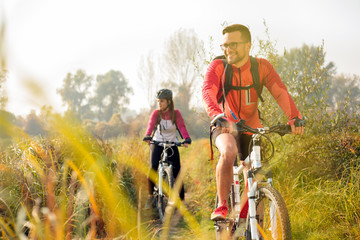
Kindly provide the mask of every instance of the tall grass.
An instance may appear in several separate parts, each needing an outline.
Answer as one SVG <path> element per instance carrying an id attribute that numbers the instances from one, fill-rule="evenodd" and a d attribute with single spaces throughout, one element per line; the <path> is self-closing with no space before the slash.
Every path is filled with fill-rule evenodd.
<path id="1" fill-rule="evenodd" d="M 95 238 L 122 239 L 149 239 L 153 237 L 151 233 L 156 226 L 151 227 L 151 220 L 142 219 L 142 208 L 140 192 L 145 196 L 147 187 L 146 176 L 149 172 L 148 157 L 148 147 L 139 138 L 127 139 L 120 139 L 114 142 L 104 142 L 94 138 L 85 131 L 81 126 L 62 118 L 54 117 L 52 124 L 53 131 L 50 137 L 46 139 L 29 137 L 24 134 L 10 134 L 16 142 L 2 153 L 1 164 L 1 182 L 0 203 L 2 236 L 6 238 L 22 238 L 26 236 L 32 239 L 91 239 Z M 177 195 L 170 193 L 176 200 L 176 205 L 188 228 L 187 234 L 192 238 L 209 239 L 208 232 L 203 229 L 194 213 L 195 209 L 188 210 L 188 206 L 181 202 Z M 195 168 L 189 156 L 187 165 L 185 160 L 179 179 L 189 179 L 188 171 Z M 171 222 L 160 227 L 161 239 L 168 239 L 168 230 Z M 201 167 L 200 162 L 208 161 L 200 159 L 204 153 L 197 158 L 195 167 Z M 151 177 L 155 182 L 157 176 L 153 171 Z M 194 151 L 183 154 L 194 156 Z"/>
<path id="2" fill-rule="evenodd" d="M 216 189 L 215 178 L 216 160 L 209 161 L 209 144 L 208 139 L 195 140 L 189 148 L 180 148 L 182 170 L 178 178 L 185 182 L 186 198 L 182 203 L 174 192 L 168 192 L 176 200 L 177 212 L 184 216 L 182 220 L 175 226 L 170 215 L 162 226 L 142 210 L 147 196 L 147 175 L 149 171 L 149 147 L 138 138 L 120 138 L 114 141 L 104 142 L 89 135 L 81 126 L 62 118 L 53 117 L 51 136 L 45 139 L 29 137 L 13 126 L 7 126 L 14 143 L 1 152 L 0 169 L 0 216 L 1 236 L 5 239 L 86 239 L 100 238 L 115 239 L 169 239 L 181 236 L 185 239 L 214 239 L 213 223 L 208 218 L 213 209 Z M 284 137 L 286 150 L 279 139 L 273 138 L 277 151 L 270 165 L 273 170 L 275 187 L 282 193 L 288 207 L 292 225 L 294 239 L 360 239 L 359 223 L 360 207 L 359 200 L 360 169 L 359 165 L 360 143 L 358 134 L 335 133 L 315 136 L 292 137 L 288 136 Z M 157 175 L 153 171 L 150 176 L 155 182 Z M 180 185 L 177 181 L 175 189 L 179 189 Z M 171 230 L 176 227 L 176 231 Z"/>
<path id="3" fill-rule="evenodd" d="M 280 190 L 284 197 L 288 207 L 291 220 L 294 239 L 360 239 L 359 225 L 360 203 L 358 200 L 360 196 L 359 186 L 360 180 L 360 166 L 359 162 L 360 154 L 360 143 L 358 135 L 346 136 L 340 133 L 335 133 L 330 135 L 306 136 L 299 142 L 296 138 L 291 138 L 287 143 L 288 147 L 287 154 L 280 160 L 275 168 L 277 177 L 276 186 Z M 344 141 L 353 143 L 350 145 L 344 144 Z"/>

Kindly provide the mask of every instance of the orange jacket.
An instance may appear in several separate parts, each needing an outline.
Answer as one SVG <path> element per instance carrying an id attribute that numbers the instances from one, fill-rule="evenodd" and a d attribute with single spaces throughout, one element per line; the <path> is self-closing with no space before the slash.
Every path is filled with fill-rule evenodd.
<path id="1" fill-rule="evenodd" d="M 211 62 L 206 72 L 202 90 L 202 98 L 206 108 L 207 113 L 211 117 L 224 112 L 229 120 L 236 123 L 240 118 L 245 120 L 247 125 L 254 128 L 261 127 L 257 109 L 258 105 L 258 96 L 254 87 L 244 90 L 230 90 L 226 97 L 226 100 L 224 105 L 225 109 L 222 109 L 222 104 L 218 105 L 218 99 L 221 98 L 225 75 L 223 61 L 220 59 Z M 301 118 L 301 114 L 297 109 L 293 100 L 289 94 L 286 87 L 283 83 L 271 64 L 266 59 L 259 58 L 257 59 L 259 66 L 258 66 L 261 89 L 264 85 L 268 89 L 288 118 L 291 119 L 297 117 Z M 251 65 L 249 57 L 248 62 L 243 66 L 240 69 L 233 66 L 233 80 L 232 85 L 244 87 L 252 85 L 253 83 L 252 77 L 250 69 Z M 235 114 L 237 120 L 232 116 L 231 111 Z"/>

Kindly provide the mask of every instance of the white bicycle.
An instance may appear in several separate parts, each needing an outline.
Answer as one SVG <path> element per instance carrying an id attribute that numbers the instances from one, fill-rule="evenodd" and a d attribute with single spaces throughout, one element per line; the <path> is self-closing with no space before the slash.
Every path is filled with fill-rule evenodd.
<path id="1" fill-rule="evenodd" d="M 260 139 L 266 134 L 273 133 L 277 133 L 282 136 L 291 132 L 290 126 L 285 124 L 280 124 L 270 127 L 266 127 L 255 129 L 246 125 L 244 120 L 240 120 L 236 125 L 236 131 L 241 132 L 248 132 L 253 133 L 251 142 L 249 148 L 250 148 L 249 155 L 241 165 L 234 164 L 233 170 L 234 178 L 228 199 L 229 209 L 230 213 L 226 219 L 221 221 L 215 221 L 214 224 L 216 235 L 216 239 L 238 239 L 255 240 L 278 239 L 284 240 L 292 239 L 290 222 L 288 212 L 284 201 L 281 195 L 272 185 L 272 171 L 264 172 L 262 169 L 262 148 Z M 241 175 L 246 167 L 248 167 L 247 173 L 248 189 L 248 212 L 245 224 L 240 222 L 240 193 L 239 175 Z M 210 124 L 214 125 L 219 118 L 225 117 L 224 113 L 217 115 Z M 262 180 L 255 180 L 255 174 L 257 177 L 260 175 L 264 176 Z M 272 147 L 272 156 L 275 148 L 268 137 Z M 216 208 L 218 204 L 218 197 L 216 197 Z"/>
<path id="2" fill-rule="evenodd" d="M 149 143 L 158 145 L 163 147 L 163 150 L 159 164 L 157 172 L 158 172 L 158 182 L 154 188 L 153 196 L 155 197 L 155 204 L 157 209 L 159 213 L 159 218 L 163 223 L 165 219 L 165 210 L 167 206 L 169 199 L 168 195 L 165 194 L 165 192 L 169 192 L 169 187 L 173 189 L 175 180 L 173 174 L 173 163 L 169 159 L 173 153 L 172 146 L 181 146 L 185 143 L 178 142 L 162 141 L 155 141 L 153 140 Z"/>

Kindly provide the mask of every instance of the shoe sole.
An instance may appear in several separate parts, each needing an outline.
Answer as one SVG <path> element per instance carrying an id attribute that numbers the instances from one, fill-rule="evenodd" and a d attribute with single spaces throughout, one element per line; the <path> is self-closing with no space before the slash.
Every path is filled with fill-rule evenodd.
<path id="1" fill-rule="evenodd" d="M 210 220 L 215 221 L 223 221 L 227 219 L 225 218 L 221 215 L 217 215 L 210 218 L 212 219 Z"/>

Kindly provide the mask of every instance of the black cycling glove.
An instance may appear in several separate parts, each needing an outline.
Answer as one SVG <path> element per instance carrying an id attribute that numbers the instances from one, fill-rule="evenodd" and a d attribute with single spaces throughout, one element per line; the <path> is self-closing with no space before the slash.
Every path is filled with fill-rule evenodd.
<path id="1" fill-rule="evenodd" d="M 143 141 L 151 141 L 152 139 L 153 138 L 149 136 L 145 136 L 143 139 Z"/>
<path id="2" fill-rule="evenodd" d="M 191 144 L 192 141 L 191 138 L 188 138 L 184 140 L 186 141 L 182 142 L 186 144 Z"/>
<path id="3" fill-rule="evenodd" d="M 300 119 L 297 117 L 294 118 L 288 122 L 288 125 L 294 125 L 296 127 L 304 127 L 306 122 L 305 119 Z"/>

